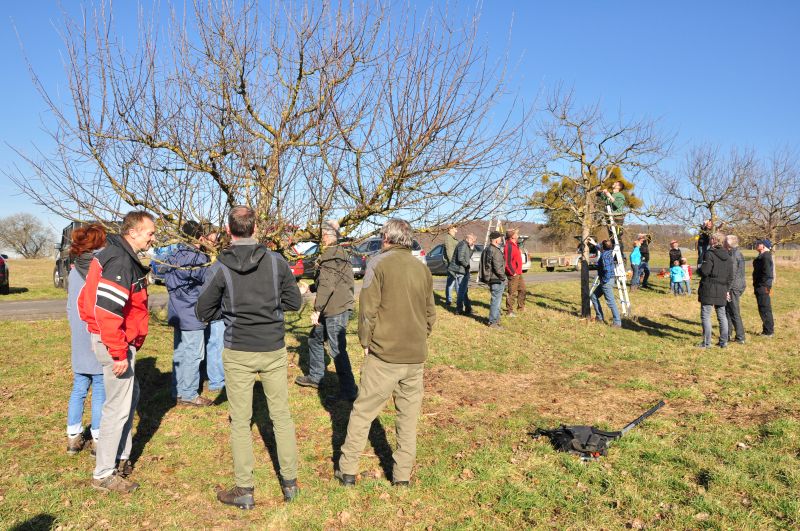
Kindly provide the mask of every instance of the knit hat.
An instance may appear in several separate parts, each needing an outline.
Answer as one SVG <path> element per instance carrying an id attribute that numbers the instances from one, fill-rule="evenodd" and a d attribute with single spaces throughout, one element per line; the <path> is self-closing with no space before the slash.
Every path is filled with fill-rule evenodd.
<path id="1" fill-rule="evenodd" d="M 489 239 L 492 240 L 499 238 L 500 238 L 504 235 L 500 232 L 496 231 L 492 231 L 491 233 L 490 231 Z"/>
<path id="2" fill-rule="evenodd" d="M 772 247 L 772 243 L 770 239 L 764 238 L 765 239 L 760 239 L 756 241 L 756 245 L 761 244 L 763 244 L 767 249 L 771 249 Z"/>

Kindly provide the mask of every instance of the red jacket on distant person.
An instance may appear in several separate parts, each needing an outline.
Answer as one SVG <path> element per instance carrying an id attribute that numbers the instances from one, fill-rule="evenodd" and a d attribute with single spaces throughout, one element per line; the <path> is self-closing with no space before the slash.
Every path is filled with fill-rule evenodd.
<path id="1" fill-rule="evenodd" d="M 149 314 L 148 309 L 147 278 L 149 268 L 141 264 L 136 254 L 131 247 L 122 237 L 109 234 L 106 247 L 94 256 L 90 265 L 85 285 L 78 298 L 78 308 L 81 319 L 86 323 L 90 333 L 99 335 L 101 341 L 107 348 L 112 359 L 119 361 L 127 359 L 129 344 L 139 349 L 144 342 L 148 331 Z"/>
<path id="2" fill-rule="evenodd" d="M 521 252 L 517 243 L 509 239 L 506 243 L 504 252 L 505 262 L 505 271 L 507 276 L 514 276 L 522 274 L 522 257 Z"/>

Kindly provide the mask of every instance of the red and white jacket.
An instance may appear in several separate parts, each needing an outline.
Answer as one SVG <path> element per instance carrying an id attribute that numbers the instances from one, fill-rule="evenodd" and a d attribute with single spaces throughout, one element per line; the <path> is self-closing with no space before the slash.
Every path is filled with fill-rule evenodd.
<path id="1" fill-rule="evenodd" d="M 78 298 L 78 308 L 81 319 L 86 322 L 89 332 L 100 336 L 100 340 L 107 348 L 112 358 L 116 361 L 126 360 L 130 344 L 139 350 L 144 342 L 148 331 L 149 314 L 148 309 L 147 278 L 149 268 L 142 265 L 132 248 L 124 239 L 116 235 L 110 235 L 107 240 L 107 246 L 92 259 L 86 279 L 86 283 Z"/>

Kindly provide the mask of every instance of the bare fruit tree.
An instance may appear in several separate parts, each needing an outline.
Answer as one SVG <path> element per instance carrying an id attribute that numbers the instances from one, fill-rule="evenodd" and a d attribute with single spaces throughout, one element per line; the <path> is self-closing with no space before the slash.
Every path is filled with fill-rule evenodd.
<path id="1" fill-rule="evenodd" d="M 26 259 L 43 258 L 51 255 L 54 235 L 41 222 L 37 217 L 27 213 L 19 213 L 0 219 L 0 225 L 2 229 L 0 233 L 0 247 L 9 248 Z"/>
<path id="2" fill-rule="evenodd" d="M 756 161 L 752 152 L 732 150 L 729 155 L 720 154 L 720 149 L 709 145 L 693 147 L 687 154 L 685 160 L 677 175 L 661 175 L 658 180 L 671 216 L 683 222 L 688 226 L 699 226 L 703 220 L 710 219 L 714 227 L 724 227 L 737 221 L 734 206 L 741 199 L 745 189 L 745 184 L 753 178 Z"/>
<path id="3" fill-rule="evenodd" d="M 605 203 L 598 198 L 600 191 L 610 187 L 611 181 L 621 180 L 631 186 L 642 176 L 653 176 L 669 147 L 669 141 L 659 134 L 653 121 L 646 119 L 630 120 L 605 118 L 598 104 L 581 107 L 575 103 L 573 92 L 556 91 L 547 100 L 546 117 L 539 127 L 539 136 L 542 141 L 539 155 L 534 159 L 541 162 L 534 170 L 538 188 L 529 199 L 528 206 L 544 212 L 546 216 L 561 225 L 571 225 L 580 233 L 582 242 L 586 242 L 603 215 Z M 627 210 L 641 206 L 641 201 L 630 194 L 626 195 Z M 589 253 L 584 245 L 584 259 Z"/>
<path id="4" fill-rule="evenodd" d="M 733 228 L 739 237 L 750 242 L 760 238 L 768 238 L 776 245 L 800 241 L 800 170 L 796 154 L 787 148 L 774 152 L 768 159 L 758 161 L 749 178 L 731 200 L 731 213 L 734 220 Z"/>
<path id="5" fill-rule="evenodd" d="M 477 15 L 453 27 L 449 15 L 430 11 L 420 18 L 406 10 L 390 13 L 377 0 L 353 3 L 281 2 L 269 3 L 197 0 L 187 13 L 172 12 L 169 26 L 156 13 L 141 15 L 137 37 L 126 40 L 117 28 L 109 2 L 85 14 L 85 22 L 65 17 L 64 38 L 69 99 L 64 107 L 51 97 L 40 78 L 33 76 L 57 123 L 50 129 L 55 153 L 22 154 L 24 162 L 10 177 L 42 205 L 70 219 L 118 219 L 130 207 L 145 208 L 158 216 L 162 235 L 176 236 L 184 220 L 193 219 L 221 226 L 230 207 L 242 203 L 256 208 L 260 237 L 280 247 L 293 239 L 317 237 L 321 221 L 336 218 L 346 235 L 394 215 L 404 215 L 421 228 L 485 215 L 498 181 L 516 178 L 524 161 L 521 134 L 526 116 L 512 104 L 497 110 L 506 93 L 503 63 L 494 63 L 476 41 Z"/>

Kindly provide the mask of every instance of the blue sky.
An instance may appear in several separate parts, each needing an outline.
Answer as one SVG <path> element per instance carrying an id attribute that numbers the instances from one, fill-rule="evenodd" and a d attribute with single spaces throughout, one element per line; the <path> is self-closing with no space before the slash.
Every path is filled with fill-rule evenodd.
<path id="1" fill-rule="evenodd" d="M 687 146 L 696 143 L 751 147 L 763 155 L 780 146 L 800 147 L 800 88 L 800 1 L 738 1 L 539 1 L 486 0 L 483 5 L 479 33 L 494 56 L 508 52 L 512 67 L 512 86 L 530 102 L 539 93 L 559 83 L 574 87 L 578 99 L 587 103 L 599 100 L 606 112 L 660 118 L 662 129 L 676 134 L 674 158 L 666 164 L 675 168 Z M 63 48 L 57 33 L 61 13 L 56 1 L 33 0 L 5 3 L 0 24 L 0 46 L 4 78 L 0 86 L 0 168 L 9 169 L 17 159 L 6 143 L 30 152 L 33 143 L 48 148 L 47 137 L 42 134 L 41 121 L 46 118 L 46 107 L 34 90 L 18 44 L 15 26 L 34 67 L 54 95 L 65 84 L 60 55 Z M 17 212 L 32 212 L 58 228 L 65 223 L 21 195 L 6 177 L 0 174 L 0 217 Z M 423 9 L 427 2 L 409 2 Z M 472 3 L 460 2 L 456 5 L 471 8 Z"/>

